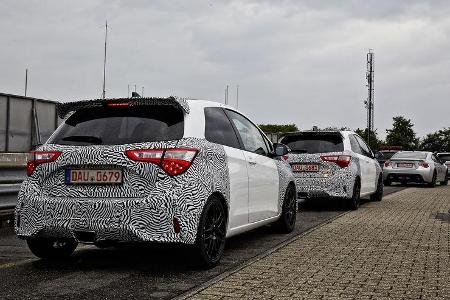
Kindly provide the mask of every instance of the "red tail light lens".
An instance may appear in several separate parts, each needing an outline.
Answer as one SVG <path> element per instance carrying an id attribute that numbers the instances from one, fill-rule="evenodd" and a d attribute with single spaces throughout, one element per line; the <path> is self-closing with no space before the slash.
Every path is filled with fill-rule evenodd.
<path id="1" fill-rule="evenodd" d="M 182 173 L 186 171 L 190 166 L 198 151 L 197 149 L 179 148 L 175 149 L 169 149 L 165 151 L 162 164 L 162 168 L 170 175 L 177 175 Z"/>
<path id="2" fill-rule="evenodd" d="M 129 103 L 127 102 L 111 102 L 106 104 L 108 105 L 106 106 L 111 107 L 118 107 L 129 106 Z"/>
<path id="3" fill-rule="evenodd" d="M 155 149 L 133 150 L 127 150 L 126 155 L 131 159 L 136 161 L 140 161 L 151 162 L 161 166 L 162 169 L 170 175 L 173 176 L 181 174 L 185 172 L 191 165 L 194 159 L 198 152 L 198 149 L 188 148 L 173 148 L 169 149 Z"/>
<path id="4" fill-rule="evenodd" d="M 391 163 L 388 159 L 386 162 L 385 160 L 384 167 L 388 167 L 392 164 Z"/>
<path id="5" fill-rule="evenodd" d="M 31 176 L 36 167 L 41 164 L 50 162 L 54 161 L 61 155 L 61 151 L 33 151 L 29 154 L 31 155 L 31 159 L 27 161 L 27 176 Z"/>
<path id="6" fill-rule="evenodd" d="M 424 161 L 420 163 L 420 167 L 421 166 L 424 168 L 428 168 L 429 166 L 430 165 L 426 162 Z"/>
<path id="7" fill-rule="evenodd" d="M 347 155 L 330 155 L 326 156 L 320 156 L 320 158 L 324 161 L 333 162 L 340 166 L 342 168 L 344 168 L 348 166 L 351 160 L 351 156 Z"/>

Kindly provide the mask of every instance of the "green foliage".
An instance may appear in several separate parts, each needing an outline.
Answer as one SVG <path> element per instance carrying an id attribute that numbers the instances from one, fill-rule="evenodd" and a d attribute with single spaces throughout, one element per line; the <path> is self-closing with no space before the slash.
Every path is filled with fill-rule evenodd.
<path id="1" fill-rule="evenodd" d="M 425 150 L 423 151 L 442 152 L 450 152 L 450 127 L 439 130 L 439 131 L 436 132 L 427 134 L 423 139 L 420 144 L 420 149 Z"/>
<path id="2" fill-rule="evenodd" d="M 260 124 L 262 125 L 258 125 L 263 132 L 268 133 L 281 133 L 294 132 L 299 130 L 295 124 L 283 124 L 285 125 L 279 124 Z"/>
<path id="3" fill-rule="evenodd" d="M 363 129 L 357 128 L 355 131 L 358 135 L 362 137 L 367 144 L 369 145 L 372 150 L 378 150 L 381 144 L 382 146 L 383 142 L 383 141 L 378 138 L 378 134 L 376 130 L 375 131 L 371 131 L 370 136 L 370 142 L 368 142 L 367 137 L 368 128 Z"/>
<path id="4" fill-rule="evenodd" d="M 387 129 L 386 144 L 392 146 L 401 146 L 403 150 L 415 150 L 418 148 L 419 140 L 416 136 L 416 134 L 413 128 L 414 124 L 408 119 L 402 116 L 397 116 L 393 118 L 393 125 L 392 129 Z"/>

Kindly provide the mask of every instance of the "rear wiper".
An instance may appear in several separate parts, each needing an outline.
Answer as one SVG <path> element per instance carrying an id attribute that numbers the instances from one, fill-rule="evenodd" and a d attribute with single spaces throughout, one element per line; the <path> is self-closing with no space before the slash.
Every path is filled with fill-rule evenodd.
<path id="1" fill-rule="evenodd" d="M 73 135 L 75 136 L 68 136 L 61 138 L 61 140 L 66 141 L 85 142 L 93 144 L 102 144 L 102 142 L 103 142 L 101 138 L 93 136 L 77 136 Z"/>
<path id="2" fill-rule="evenodd" d="M 291 153 L 295 154 L 296 153 L 298 154 L 307 153 L 307 150 L 305 149 L 291 149 Z"/>

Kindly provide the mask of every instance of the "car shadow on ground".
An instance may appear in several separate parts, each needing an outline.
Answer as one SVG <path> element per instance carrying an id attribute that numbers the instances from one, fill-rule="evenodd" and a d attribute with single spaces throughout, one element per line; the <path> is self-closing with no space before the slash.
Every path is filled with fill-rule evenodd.
<path id="1" fill-rule="evenodd" d="M 426 183 L 405 183 L 407 184 L 399 183 L 393 183 L 389 186 L 394 187 L 399 187 L 408 188 L 412 187 L 421 188 L 433 188 Z M 437 182 L 435 187 L 437 187 L 441 186 L 440 183 L 441 182 Z"/>
<path id="2" fill-rule="evenodd" d="M 312 199 L 300 199 L 298 203 L 298 207 L 299 211 L 337 211 L 344 212 L 349 210 L 348 200 L 337 198 L 316 198 Z M 363 205 L 370 200 L 367 199 L 361 199 L 361 204 Z"/>
<path id="3" fill-rule="evenodd" d="M 67 272 L 76 270 L 85 271 L 113 270 L 141 272 L 159 276 L 171 276 L 171 274 L 186 274 L 199 271 L 205 272 L 197 263 L 195 259 L 195 249 L 193 245 L 177 244 L 137 243 L 120 243 L 104 248 L 99 248 L 93 245 L 85 245 L 79 246 L 76 252 L 70 257 L 63 260 L 38 260 L 31 262 L 32 268 L 36 270 L 49 270 L 61 272 Z M 227 239 L 224 255 L 219 265 L 211 270 L 207 270 L 205 274 L 211 273 L 221 273 L 237 263 L 244 261 L 259 254 L 266 249 L 260 243 L 266 243 L 276 245 L 289 235 L 279 235 L 272 225 L 267 225 Z"/>

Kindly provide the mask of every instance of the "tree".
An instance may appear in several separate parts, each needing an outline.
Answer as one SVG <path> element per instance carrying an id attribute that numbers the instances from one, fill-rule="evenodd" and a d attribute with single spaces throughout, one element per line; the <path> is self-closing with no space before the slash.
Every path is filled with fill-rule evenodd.
<path id="1" fill-rule="evenodd" d="M 297 125 L 293 124 L 260 124 L 262 125 L 258 125 L 263 132 L 268 133 L 284 133 L 298 131 Z"/>
<path id="2" fill-rule="evenodd" d="M 383 143 L 383 141 L 378 138 L 378 135 L 376 131 L 371 131 L 370 136 L 370 144 L 367 140 L 367 128 L 363 129 L 357 128 L 355 131 L 358 135 L 362 137 L 367 144 L 371 147 L 371 149 L 375 150 L 379 149 L 380 145 L 384 144 Z"/>
<path id="3" fill-rule="evenodd" d="M 427 134 L 423 139 L 420 144 L 420 149 L 425 151 L 440 152 L 450 152 L 450 127 L 439 130 L 439 131 L 436 132 Z"/>
<path id="4" fill-rule="evenodd" d="M 386 144 L 392 146 L 401 146 L 403 150 L 414 150 L 418 148 L 419 140 L 416 136 L 416 134 L 413 128 L 414 124 L 408 119 L 402 116 L 393 117 L 393 125 L 392 129 L 387 129 Z"/>

